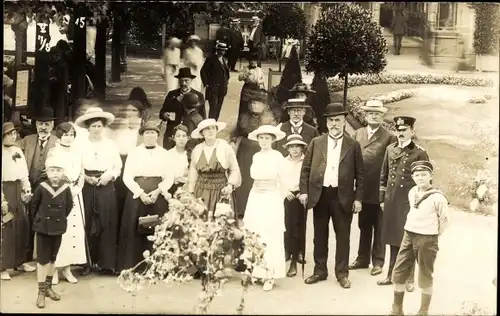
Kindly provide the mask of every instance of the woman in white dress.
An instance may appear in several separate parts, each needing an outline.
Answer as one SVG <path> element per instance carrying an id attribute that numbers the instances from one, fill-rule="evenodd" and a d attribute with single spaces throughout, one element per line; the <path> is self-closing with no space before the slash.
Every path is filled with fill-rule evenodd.
<path id="1" fill-rule="evenodd" d="M 173 138 L 175 143 L 175 147 L 171 148 L 168 152 L 168 162 L 171 169 L 174 173 L 174 183 L 168 192 L 173 196 L 179 187 L 183 187 L 187 183 L 188 171 L 190 157 L 190 153 L 186 149 L 186 145 L 189 139 L 188 129 L 185 125 L 179 124 L 174 129 L 174 133 Z"/>
<path id="2" fill-rule="evenodd" d="M 177 38 L 173 36 L 168 42 L 167 46 L 164 51 L 163 59 L 164 67 L 164 73 L 166 88 L 166 95 L 169 92 L 178 88 L 178 80 L 175 76 L 179 70 L 181 53 L 180 48 L 181 41 Z"/>
<path id="3" fill-rule="evenodd" d="M 191 73 L 196 76 L 192 81 L 191 87 L 196 90 L 200 92 L 204 92 L 203 89 L 200 72 L 204 62 L 204 54 L 202 49 L 198 45 L 200 38 L 196 35 L 191 35 L 187 40 L 188 46 L 184 49 L 183 54 L 183 61 L 185 66 L 191 68 Z"/>
<path id="4" fill-rule="evenodd" d="M 53 284 L 58 284 L 59 280 L 59 270 L 62 270 L 62 274 L 69 283 L 78 283 L 71 271 L 71 265 L 82 265 L 87 263 L 84 218 L 84 209 L 82 193 L 85 176 L 83 166 L 81 151 L 74 147 L 74 141 L 76 136 L 76 132 L 72 124 L 67 122 L 63 122 L 57 127 L 55 132 L 60 141 L 54 147 L 49 150 L 48 157 L 56 157 L 65 163 L 65 175 L 70 183 L 71 189 L 73 196 L 73 208 L 67 218 L 68 223 L 66 232 L 63 234 L 60 248 L 56 260 L 55 265 L 57 270 L 53 278 Z"/>
<path id="5" fill-rule="evenodd" d="M 254 155 L 250 170 L 250 174 L 254 181 L 248 199 L 243 221 L 245 228 L 258 234 L 266 247 L 264 255 L 265 266 L 254 267 L 253 276 L 264 281 L 264 291 L 270 291 L 273 287 L 276 279 L 284 278 L 286 274 L 286 268 L 284 244 L 284 233 L 285 229 L 284 214 L 284 199 L 287 192 L 283 174 L 284 156 L 279 152 L 272 149 L 272 143 L 285 137 L 285 133 L 271 125 L 263 125 L 249 134 L 248 138 L 258 142 L 261 150 Z"/>

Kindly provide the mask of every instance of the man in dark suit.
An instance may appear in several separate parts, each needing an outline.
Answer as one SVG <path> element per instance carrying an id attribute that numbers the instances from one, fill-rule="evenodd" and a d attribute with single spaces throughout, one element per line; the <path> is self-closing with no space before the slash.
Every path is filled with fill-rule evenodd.
<path id="1" fill-rule="evenodd" d="M 257 16 L 253 16 L 252 19 L 253 25 L 247 42 L 250 54 L 257 57 L 257 66 L 261 68 L 261 60 L 262 58 L 261 53 L 262 45 L 264 41 L 264 36 L 262 28 L 260 24 L 260 18 Z"/>
<path id="2" fill-rule="evenodd" d="M 218 120 L 224 99 L 227 93 L 229 76 L 230 76 L 229 68 L 226 60 L 224 56 L 228 49 L 228 44 L 219 41 L 216 46 L 216 53 L 208 57 L 203 64 L 201 71 L 201 76 L 203 85 L 206 89 L 206 98 L 209 103 L 209 117 Z"/>
<path id="3" fill-rule="evenodd" d="M 350 269 L 364 269 L 369 267 L 370 259 L 373 266 L 371 272 L 373 276 L 381 274 L 385 259 L 385 246 L 381 240 L 383 211 L 380 209 L 379 198 L 380 172 L 386 149 L 392 143 L 397 142 L 396 137 L 382 126 L 383 116 L 387 110 L 381 101 L 375 100 L 370 100 L 362 108 L 365 112 L 368 125 L 355 131 L 355 138 L 361 145 L 364 164 L 364 175 L 365 187 L 362 208 L 358 218 L 358 224 L 360 231 L 360 238 L 357 259 L 351 264 Z"/>
<path id="4" fill-rule="evenodd" d="M 403 237 L 406 220 L 410 207 L 408 196 L 409 191 L 415 184 L 411 176 L 410 165 L 416 161 L 429 161 L 429 157 L 424 149 L 413 142 L 414 128 L 415 118 L 406 116 L 401 116 L 393 118 L 396 125 L 397 142 L 388 146 L 384 158 L 381 170 L 380 181 L 380 189 L 379 202 L 384 213 L 383 218 L 382 239 L 385 244 L 390 246 L 390 259 L 387 277 L 383 280 L 378 281 L 377 284 L 383 286 L 392 284 L 392 273 Z M 414 265 L 406 284 L 406 288 L 409 293 L 414 290 Z"/>
<path id="5" fill-rule="evenodd" d="M 231 30 L 228 26 L 228 22 L 226 21 L 224 21 L 219 29 L 217 30 L 216 35 L 216 43 L 219 42 L 227 43 L 229 46 L 229 44 L 231 41 Z"/>
<path id="6" fill-rule="evenodd" d="M 41 182 L 47 179 L 45 164 L 49 150 L 56 145 L 57 138 L 53 133 L 55 117 L 54 112 L 52 108 L 43 107 L 33 118 L 35 121 L 37 133 L 26 136 L 18 142 L 18 145 L 22 150 L 25 156 L 27 166 L 29 173 L 29 179 L 31 186 L 33 192 Z M 30 221 L 30 233 L 28 249 L 28 258 L 33 258 L 34 244 L 35 233 L 31 231 L 32 224 Z M 28 272 L 35 271 L 35 268 L 27 264 L 23 264 L 21 268 Z"/>
<path id="7" fill-rule="evenodd" d="M 340 103 L 331 103 L 325 109 L 326 123 L 329 133 L 317 137 L 312 140 L 306 152 L 301 171 L 299 200 L 309 209 L 313 207 L 314 243 L 314 257 L 315 265 L 313 275 L 304 280 L 306 284 L 313 284 L 327 279 L 328 275 L 327 263 L 328 253 L 329 223 L 331 218 L 336 237 L 335 275 L 341 287 L 346 289 L 352 286 L 348 279 L 349 271 L 350 231 L 353 214 L 361 212 L 364 186 L 364 175 L 362 154 L 360 144 L 344 132 L 347 112 Z"/>
<path id="8" fill-rule="evenodd" d="M 203 118 L 206 118 L 205 101 L 204 97 L 202 93 L 191 88 L 192 79 L 197 77 L 191 73 L 190 67 L 184 67 L 179 69 L 179 73 L 175 77 L 179 79 L 179 88 L 171 91 L 167 95 L 159 114 L 160 119 L 167 122 L 167 126 L 165 132 L 163 142 L 163 148 L 168 149 L 173 148 L 175 144 L 172 139 L 174 127 L 180 124 L 184 117 L 186 110 L 182 105 L 183 96 L 189 93 L 194 93 L 198 95 L 200 106 L 198 107 L 198 111 Z"/>
<path id="9" fill-rule="evenodd" d="M 237 72 L 235 68 L 237 61 L 241 56 L 241 52 L 244 47 L 244 43 L 243 36 L 239 27 L 240 19 L 232 19 L 230 26 L 231 26 L 230 31 L 230 46 L 228 52 L 228 62 L 230 70 L 234 72 Z"/>

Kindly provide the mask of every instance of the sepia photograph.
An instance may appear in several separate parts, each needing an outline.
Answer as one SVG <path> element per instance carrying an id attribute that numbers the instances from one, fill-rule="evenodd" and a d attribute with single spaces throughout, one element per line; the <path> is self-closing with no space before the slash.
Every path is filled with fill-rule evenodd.
<path id="1" fill-rule="evenodd" d="M 3 121 L 1 187 L 0 307 L 2 313 L 129 314 L 340 315 L 497 315 L 500 13 L 499 2 L 294 2 L 7 0 L 3 2 L 4 16 Z"/>

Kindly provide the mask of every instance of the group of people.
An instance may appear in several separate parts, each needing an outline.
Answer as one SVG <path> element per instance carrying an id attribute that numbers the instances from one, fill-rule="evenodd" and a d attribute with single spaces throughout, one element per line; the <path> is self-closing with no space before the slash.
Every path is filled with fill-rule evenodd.
<path id="1" fill-rule="evenodd" d="M 325 105 L 324 118 L 328 132 L 321 135 L 315 127 L 303 121 L 309 106 L 305 95 L 313 92 L 302 88 L 292 90 L 296 94 L 283 106 L 287 118 L 278 125 L 267 102 L 261 70 L 253 59 L 238 78 L 244 81 L 237 124 L 229 141 L 219 138 L 217 134 L 228 126 L 218 119 L 229 76 L 229 67 L 224 57 L 228 44 L 219 42 L 214 55 L 207 58 L 198 72 L 189 67 L 179 68 L 175 77 L 179 87 L 168 92 L 158 118 L 166 123 L 165 133 L 161 133 L 159 125 L 148 114 L 140 113 L 138 133 L 140 137 L 126 156 L 104 132 L 115 120 L 115 116 L 95 105 L 83 110 L 74 122 L 65 122 L 55 127 L 53 111 L 45 107 L 35 118 L 37 133 L 17 140 L 16 126 L 9 122 L 3 124 L 2 171 L 2 280 L 10 279 L 9 269 L 36 270 L 28 263 L 36 256 L 39 294 L 36 303 L 39 308 L 45 307 L 45 298 L 61 299 L 51 286 L 57 284 L 60 272 L 69 283 L 77 283 L 70 266 L 83 265 L 82 276 L 94 271 L 112 274 L 133 267 L 143 259 L 142 253 L 152 246 L 146 237 L 168 209 L 168 202 L 180 187 L 205 201 L 208 214 L 214 214 L 216 204 L 228 195 L 240 226 L 259 234 L 265 244 L 264 265 L 253 269 L 254 276 L 262 280 L 264 290 L 270 291 L 279 278 L 296 276 L 298 263 L 305 263 L 305 229 L 308 210 L 313 210 L 314 242 L 314 273 L 304 280 L 306 284 L 314 284 L 327 279 L 329 224 L 331 218 L 336 236 L 335 277 L 342 288 L 350 288 L 349 270 L 368 268 L 372 262 L 371 275 L 383 273 L 385 245 L 390 245 L 390 260 L 387 276 L 379 285 L 394 285 L 393 315 L 402 315 L 403 293 L 414 289 L 413 273 L 416 259 L 419 267 L 419 285 L 422 289 L 421 316 L 428 312 L 432 291 L 432 276 L 439 238 L 447 222 L 445 195 L 432 186 L 433 167 L 426 152 L 412 140 L 415 118 L 405 116 L 394 118 L 396 137 L 381 125 L 386 109 L 380 101 L 370 99 L 364 107 L 368 124 L 351 136 L 345 133 L 347 111 L 338 102 Z M 354 214 L 359 214 L 360 241 L 357 260 L 349 265 L 351 223 Z M 203 93 L 192 86 L 195 79 L 200 77 L 210 106 L 208 119 L 205 112 Z M 125 193 L 120 193 L 120 186 L 125 187 Z"/>

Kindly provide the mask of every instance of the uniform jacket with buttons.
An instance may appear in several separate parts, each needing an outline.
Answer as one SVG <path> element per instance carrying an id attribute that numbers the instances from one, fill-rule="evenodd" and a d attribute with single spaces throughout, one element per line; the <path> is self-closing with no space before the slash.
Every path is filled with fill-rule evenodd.
<path id="1" fill-rule="evenodd" d="M 47 181 L 43 181 L 35 190 L 31 202 L 31 214 L 33 221 L 33 231 L 41 234 L 53 236 L 63 235 L 66 231 L 67 227 L 67 217 L 70 213 L 73 207 L 73 200 L 71 191 L 69 186 L 66 182 L 58 187 L 52 187 Z"/>
<path id="2" fill-rule="evenodd" d="M 379 204 L 379 197 L 380 175 L 385 153 L 388 146 L 397 141 L 396 137 L 381 125 L 374 134 L 368 140 L 367 128 L 363 127 L 355 131 L 355 138 L 360 144 L 362 151 L 365 176 L 364 175 L 365 187 L 363 201 L 364 203 L 375 204 Z"/>
<path id="3" fill-rule="evenodd" d="M 408 198 L 408 194 L 410 190 L 415 184 L 411 176 L 411 172 L 410 167 L 413 162 L 423 160 L 428 161 L 429 157 L 425 150 L 417 145 L 412 141 L 404 149 L 399 148 L 397 142 L 389 145 L 385 153 L 380 176 L 380 192 L 379 201 L 384 204 L 383 228 L 382 237 L 385 243 L 391 245 L 400 246 L 402 239 L 407 215 L 410 209 Z"/>

